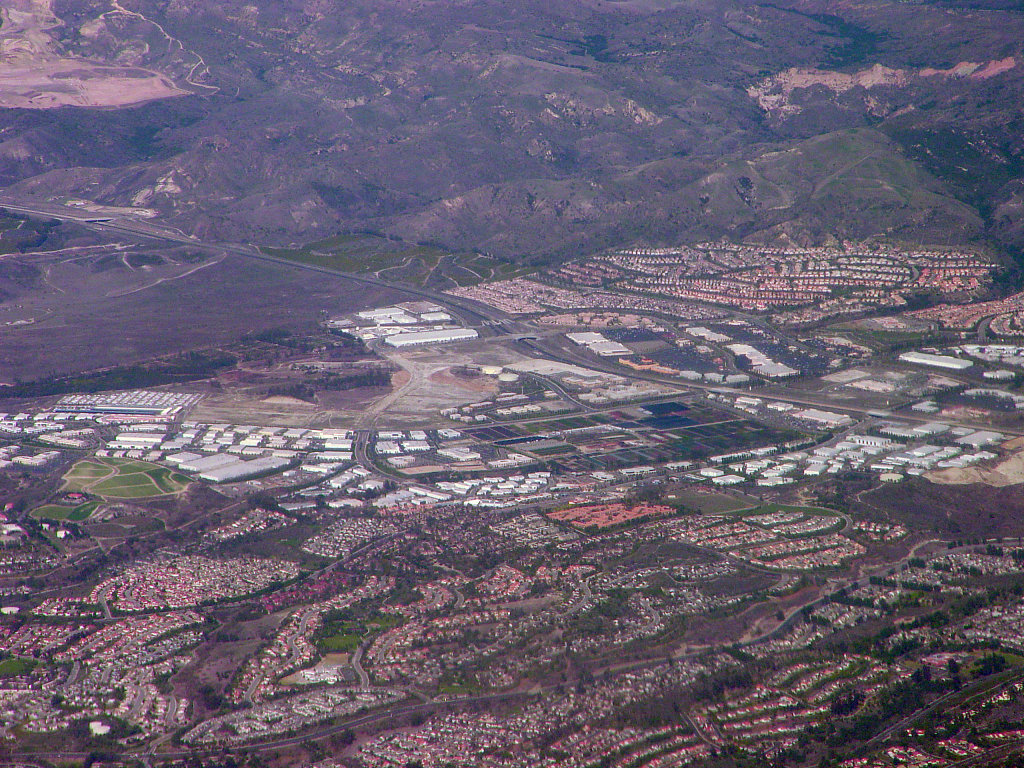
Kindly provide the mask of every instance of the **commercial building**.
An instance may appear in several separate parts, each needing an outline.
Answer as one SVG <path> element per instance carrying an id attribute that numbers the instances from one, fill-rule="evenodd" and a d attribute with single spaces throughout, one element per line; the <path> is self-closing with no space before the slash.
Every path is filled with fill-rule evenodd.
<path id="1" fill-rule="evenodd" d="M 457 328 L 451 329 L 402 333 L 389 336 L 383 342 L 395 347 L 403 347 L 437 343 L 447 343 L 477 338 L 478 334 L 474 329 Z"/>
<path id="2" fill-rule="evenodd" d="M 835 428 L 852 424 L 855 421 L 847 415 L 824 411 L 817 409 L 807 409 L 794 414 L 799 418 L 814 423 L 818 424 L 826 428 Z"/>
<path id="3" fill-rule="evenodd" d="M 914 351 L 901 354 L 898 359 L 903 362 L 928 366 L 947 370 L 960 371 L 967 370 L 973 366 L 973 362 L 950 356 L 932 354 Z"/>
<path id="4" fill-rule="evenodd" d="M 749 360 L 751 368 L 755 373 L 771 378 L 783 378 L 798 375 L 800 371 L 770 358 L 760 350 L 748 344 L 730 344 L 726 347 L 735 355 Z"/>
<path id="5" fill-rule="evenodd" d="M 235 482 L 251 478 L 261 474 L 285 468 L 291 463 L 287 458 L 270 456 L 247 461 L 235 460 L 231 463 L 203 471 L 198 475 L 201 479 L 216 483 Z"/>
<path id="6" fill-rule="evenodd" d="M 600 333 L 591 332 L 566 333 L 567 338 L 578 345 L 585 346 L 591 351 L 601 356 L 614 356 L 631 354 L 631 350 L 623 344 L 608 339 Z"/>

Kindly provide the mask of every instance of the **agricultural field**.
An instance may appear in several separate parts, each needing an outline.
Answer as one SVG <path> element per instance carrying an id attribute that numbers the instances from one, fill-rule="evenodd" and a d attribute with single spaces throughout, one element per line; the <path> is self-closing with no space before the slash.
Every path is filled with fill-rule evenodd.
<path id="1" fill-rule="evenodd" d="M 612 471 L 628 467 L 698 459 L 753 447 L 783 443 L 801 437 L 797 431 L 768 426 L 722 412 L 704 405 L 671 400 L 635 406 L 624 406 L 607 411 L 533 420 L 525 423 L 488 425 L 466 429 L 465 433 L 477 439 L 554 461 L 552 466 L 567 472 Z"/>
<path id="2" fill-rule="evenodd" d="M 69 492 L 84 492 L 107 498 L 134 499 L 177 494 L 184 490 L 190 482 L 187 477 L 151 463 L 133 460 L 106 458 L 91 458 L 78 463 L 64 476 L 62 490 Z"/>

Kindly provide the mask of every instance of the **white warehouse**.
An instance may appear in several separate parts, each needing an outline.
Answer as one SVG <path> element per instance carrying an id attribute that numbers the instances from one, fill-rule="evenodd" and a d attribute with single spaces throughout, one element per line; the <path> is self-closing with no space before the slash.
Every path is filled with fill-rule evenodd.
<path id="1" fill-rule="evenodd" d="M 436 343 L 447 343 L 477 338 L 478 334 L 474 329 L 457 328 L 440 330 L 400 333 L 389 336 L 384 340 L 386 344 L 396 347 L 402 347 Z"/>
<path id="2" fill-rule="evenodd" d="M 929 354 L 927 353 L 913 351 L 904 353 L 899 356 L 899 361 L 910 363 L 924 365 L 949 370 L 960 371 L 969 369 L 973 366 L 973 362 L 969 360 L 964 360 L 953 356 Z"/>

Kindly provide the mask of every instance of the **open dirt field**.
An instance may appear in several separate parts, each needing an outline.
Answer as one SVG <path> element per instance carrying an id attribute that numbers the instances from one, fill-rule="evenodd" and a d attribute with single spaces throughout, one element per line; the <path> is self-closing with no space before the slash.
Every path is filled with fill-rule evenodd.
<path id="1" fill-rule="evenodd" d="M 330 426 L 330 414 L 322 411 L 314 404 L 292 398 L 280 397 L 257 399 L 247 397 L 243 394 L 234 392 L 212 392 L 205 397 L 191 413 L 191 417 L 202 422 L 219 422 L 223 421 L 264 426 L 280 426 L 314 428 Z"/>
<path id="2" fill-rule="evenodd" d="M 9 108 L 48 109 L 66 106 L 93 107 L 122 107 L 159 99 L 181 96 L 189 92 L 179 88 L 164 74 L 140 67 L 106 65 L 62 55 L 52 32 L 62 24 L 52 12 L 50 0 L 13 0 L 0 11 L 0 106 Z"/>
<path id="3" fill-rule="evenodd" d="M 0 63 L 0 106 L 8 108 L 37 109 L 48 109 L 66 106 L 93 107 L 124 107 L 158 99 L 185 95 L 189 92 L 177 88 L 166 76 L 145 69 L 99 66 L 78 60 L 63 59 L 20 67 Z"/>
<path id="4" fill-rule="evenodd" d="M 1021 450 L 995 465 L 987 467 L 950 468 L 926 473 L 924 477 L 934 483 L 945 485 L 963 485 L 981 483 L 995 487 L 1002 487 L 1024 483 L 1024 450 Z M 1006 444 L 1009 447 L 1019 449 L 1024 448 L 1024 440 L 1016 440 Z"/>
<path id="5" fill-rule="evenodd" d="M 436 420 L 439 410 L 481 400 L 497 391 L 497 380 L 485 376 L 466 378 L 451 374 L 451 369 L 467 365 L 487 365 L 504 366 L 522 359 L 518 354 L 498 343 L 483 341 L 443 346 L 396 350 L 383 346 L 379 353 L 402 370 L 392 381 L 393 391 L 358 414 L 354 426 L 365 429 L 413 421 L 423 423 Z"/>
<path id="6" fill-rule="evenodd" d="M 382 351 L 382 355 L 401 368 L 393 374 L 390 387 L 361 387 L 346 391 L 320 393 L 316 403 L 280 396 L 255 399 L 239 391 L 208 391 L 191 416 L 200 421 L 229 421 L 250 424 L 313 428 L 338 427 L 367 429 L 412 421 L 425 424 L 437 422 L 439 411 L 445 408 L 481 400 L 497 391 L 496 378 L 484 376 L 466 378 L 452 374 L 450 369 L 477 359 L 478 355 L 489 361 L 495 358 L 492 349 L 475 353 L 450 347 L 438 347 L 430 349 L 404 350 L 400 352 Z"/>
<path id="7" fill-rule="evenodd" d="M 89 260 L 72 253 L 61 257 L 26 255 L 16 259 L 40 271 L 42 277 L 13 301 L 0 303 L 0 383 L 96 369 L 230 343 L 245 334 L 276 327 L 306 327 L 319 321 L 321 312 L 351 311 L 398 298 L 390 291 L 355 284 L 343 279 L 230 257 L 132 268 L 127 265 L 113 248 L 109 254 Z"/>

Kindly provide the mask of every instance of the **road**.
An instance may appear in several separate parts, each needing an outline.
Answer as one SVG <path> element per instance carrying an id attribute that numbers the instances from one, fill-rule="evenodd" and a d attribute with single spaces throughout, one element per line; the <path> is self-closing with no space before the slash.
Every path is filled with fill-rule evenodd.
<path id="1" fill-rule="evenodd" d="M 538 338 L 516 342 L 538 356 L 564 363 L 609 373 L 630 379 L 655 383 L 674 388 L 680 392 L 691 391 L 738 394 L 745 392 L 720 385 L 686 381 L 685 383 L 673 377 L 632 370 L 597 358 L 593 358 L 566 348 L 550 339 Z M 786 403 L 811 408 L 819 408 L 863 419 L 878 408 L 836 402 L 826 394 L 814 397 L 807 393 L 798 394 L 777 391 L 768 387 L 763 387 L 748 393 L 763 400 Z M 934 416 L 900 413 L 892 418 L 899 421 L 915 423 L 929 423 L 935 421 Z M 991 424 L 961 419 L 957 419 L 957 424 L 981 430 L 991 429 Z M 1024 435 L 1024 427 L 1000 427 L 1001 432 L 1016 435 Z"/>
<path id="2" fill-rule="evenodd" d="M 898 570 L 915 557 L 921 548 L 938 542 L 936 540 L 927 540 L 914 545 L 906 555 L 899 560 L 867 570 L 847 580 L 836 582 L 832 590 L 808 602 L 793 608 L 784 617 L 783 621 L 772 629 L 738 644 L 742 646 L 750 646 L 773 638 L 792 628 L 796 621 L 802 619 L 803 613 L 825 604 L 836 597 L 842 592 L 857 589 L 870 583 L 870 578 L 894 569 Z M 960 549 L 973 549 L 973 546 L 957 548 L 949 551 L 954 552 Z"/>
<path id="3" fill-rule="evenodd" d="M 173 725 L 179 704 L 179 700 L 176 696 L 172 695 L 169 698 L 164 720 L 165 724 L 169 727 Z"/>
<path id="4" fill-rule="evenodd" d="M 66 690 L 75 683 L 81 670 L 81 663 L 79 660 L 75 660 L 69 673 L 67 678 L 62 686 L 63 689 Z"/>
<path id="5" fill-rule="evenodd" d="M 367 644 L 364 642 L 359 645 L 351 658 L 351 665 L 360 679 L 360 687 L 367 690 L 370 686 L 369 676 L 361 663 Z"/>
<path id="6" fill-rule="evenodd" d="M 936 540 L 926 540 L 914 545 L 906 555 L 899 560 L 867 570 L 849 579 L 835 582 L 831 590 L 809 601 L 791 608 L 780 623 L 772 628 L 734 644 L 739 647 L 748 647 L 772 639 L 787 632 L 802 618 L 805 611 L 827 603 L 841 593 L 867 585 L 871 577 L 894 569 L 898 570 L 911 559 L 917 556 L 922 548 L 943 542 Z M 716 649 L 712 644 L 704 646 L 685 646 L 677 649 L 670 654 L 673 661 L 693 659 Z M 618 672 L 648 667 L 659 662 L 662 657 L 652 658 L 612 665 L 603 671 Z M 978 545 L 966 545 L 945 550 L 951 552 L 974 549 Z M 750 567 L 749 563 L 741 562 L 746 567 Z"/>
<path id="7" fill-rule="evenodd" d="M 367 275 L 347 272 L 318 265 L 299 262 L 270 255 L 253 246 L 224 242 L 210 243 L 185 234 L 177 230 L 147 221 L 134 220 L 129 217 L 84 211 L 55 204 L 40 202 L 25 203 L 0 194 L 0 207 L 16 213 L 75 223 L 96 231 L 165 242 L 177 245 L 185 245 L 215 253 L 230 254 L 302 270 L 341 277 L 365 284 L 397 291 L 445 305 L 454 310 L 469 323 L 486 326 L 493 322 L 507 319 L 507 315 L 486 305 L 474 301 L 404 284 L 398 284 Z"/>
<path id="8" fill-rule="evenodd" d="M 332 275 L 363 284 L 395 291 L 442 305 L 469 325 L 477 327 L 482 336 L 503 337 L 540 357 L 614 374 L 621 377 L 665 385 L 676 391 L 722 391 L 720 386 L 689 382 L 683 384 L 674 378 L 630 370 L 566 348 L 555 339 L 538 336 L 533 330 L 492 307 L 470 300 L 360 274 L 355 274 L 317 265 L 300 263 L 266 254 L 256 248 L 232 243 L 205 243 L 183 233 L 151 223 L 85 212 L 43 203 L 25 204 L 0 195 L 0 205 L 12 212 L 73 222 L 97 231 L 190 246 L 220 254 L 229 254 L 297 269 Z M 312 735 L 273 740 L 254 745 L 231 747 L 232 751 L 269 750 L 306 742 L 311 738 L 322 738 L 347 729 L 356 728 L 411 714 L 427 714 L 449 705 L 442 702 L 421 702 L 366 715 L 336 726 L 317 729 Z M 810 407 L 821 407 L 862 417 L 871 409 L 835 402 L 825 397 L 774 391 L 767 388 L 756 393 L 760 398 Z M 747 643 L 762 642 L 788 630 L 806 608 L 821 604 L 835 595 L 837 589 L 806 604 L 793 608 L 780 624 Z M 517 692 L 470 697 L 456 700 L 455 705 L 492 702 L 534 695 Z M 363 649 L 361 645 L 353 656 L 352 664 L 363 687 L 369 686 L 369 678 L 361 663 Z M 77 753 L 42 753 L 39 757 L 60 760 L 85 757 Z M 204 752 L 193 750 L 162 752 L 161 757 L 190 757 Z M 904 720 L 875 737 L 882 740 L 906 725 Z M 899 419 L 912 422 L 927 422 L 930 418 L 900 414 Z M 921 716 L 941 705 L 946 700 L 941 698 L 915 716 Z M 365 437 L 357 443 L 356 452 L 365 461 Z M 697 649 L 674 658 L 696 656 L 705 649 Z M 843 586 L 847 588 L 859 586 L 861 576 Z M 584 601 L 590 598 L 588 585 L 584 582 Z M 376 414 L 367 413 L 366 420 L 371 426 Z M 107 618 L 113 618 L 105 602 L 102 607 Z M 1008 433 L 1020 435 L 1024 430 L 1004 429 Z M 630 666 L 648 665 L 662 662 L 644 661 Z M 570 393 L 561 390 L 562 395 L 575 402 Z M 980 428 L 987 426 L 960 422 Z M 885 568 L 899 567 L 888 563 Z"/>
<path id="9" fill-rule="evenodd" d="M 72 222 L 96 231 L 189 246 L 217 254 L 230 254 L 295 269 L 330 275 L 428 300 L 443 306 L 470 326 L 475 327 L 482 337 L 504 337 L 541 357 L 615 374 L 621 377 L 666 385 L 680 391 L 721 391 L 729 388 L 696 382 L 681 382 L 676 378 L 632 370 L 568 349 L 504 312 L 480 302 L 410 285 L 395 283 L 375 277 L 272 256 L 253 246 L 224 242 L 205 242 L 174 229 L 147 221 L 134 220 L 129 217 L 92 213 L 55 204 L 35 201 L 27 203 L 0 194 L 0 207 L 17 213 Z M 861 417 L 876 409 L 837 403 L 826 395 L 815 397 L 763 388 L 755 394 L 763 399 L 831 410 Z M 897 418 L 904 421 L 923 423 L 933 420 L 926 415 L 900 414 Z M 956 423 L 979 429 L 988 429 L 989 425 L 960 420 Z M 1006 428 L 1000 430 L 1009 434 L 1024 435 L 1024 428 Z"/>
<path id="10" fill-rule="evenodd" d="M 962 688 L 942 695 L 926 707 L 918 710 L 880 732 L 864 743 L 863 748 L 878 744 L 903 731 L 922 718 L 934 712 L 943 705 L 956 698 L 963 695 L 966 691 Z M 1024 670 L 1006 674 L 999 682 L 998 685 L 1024 677 Z M 986 678 L 967 688 L 975 687 L 985 690 L 992 687 L 992 679 Z"/>
<path id="11" fill-rule="evenodd" d="M 163 759 L 180 759 L 232 752 L 263 752 L 315 741 L 339 733 L 415 714 L 430 714 L 451 706 L 463 706 L 534 697 L 558 688 L 560 683 L 540 686 L 528 692 L 521 691 L 474 696 L 444 701 L 430 701 L 396 707 L 355 718 L 340 724 L 317 728 L 306 735 L 206 750 L 201 749 L 135 753 L 127 752 L 116 758 L 125 762 L 139 759 L 145 754 L 156 755 Z M 868 581 L 868 577 L 863 574 L 837 586 L 830 592 L 800 606 L 794 607 L 779 625 L 742 644 L 748 645 L 769 639 L 789 628 L 806 607 L 818 605 L 832 598 L 842 589 L 854 588 Z M 1024 748 L 1024 739 L 954 764 L 963 768 L 985 765 L 981 758 L 1013 753 Z M 876 740 L 894 733 L 948 701 L 949 696 L 945 696 L 877 735 Z M 609 666 L 603 671 L 618 672 L 665 664 L 664 656 L 653 658 Z M 33 753 L 30 757 L 51 760 L 82 760 L 86 753 L 69 752 Z M 881 566 L 877 570 L 896 568 L 914 556 L 924 547 L 940 543 L 937 539 L 917 543 L 901 561 Z M 696 659 L 714 648 L 709 646 L 688 649 L 671 655 L 673 661 Z M 591 597 L 589 585 L 584 581 L 584 594 L 582 602 Z M 150 745 L 150 749 L 167 741 L 166 735 Z M 369 681 L 360 674 L 361 685 L 366 686 Z M 358 672 L 362 667 L 353 663 Z M 974 548 L 970 546 L 956 549 Z"/>
<path id="12" fill-rule="evenodd" d="M 130 721 L 136 719 L 147 703 L 147 696 L 144 689 L 133 685 L 129 685 L 125 694 L 133 697 L 128 718 Z"/>
<path id="13" fill-rule="evenodd" d="M 547 687 L 527 692 L 518 691 L 458 698 L 450 701 L 430 701 L 396 707 L 350 719 L 343 723 L 322 728 L 311 734 L 270 740 L 264 742 L 193 749 L 152 752 L 127 751 L 112 757 L 116 762 L 131 762 L 154 758 L 162 760 L 184 760 L 235 753 L 268 752 L 286 747 L 304 745 L 345 731 L 358 729 L 412 715 L 426 715 L 447 709 L 534 698 L 546 691 L 556 689 L 556 684 Z M 65 761 L 82 761 L 90 755 L 85 752 L 36 752 L 20 757 L 14 757 L 2 764 L 21 766 L 32 760 Z"/>
<path id="14" fill-rule="evenodd" d="M 387 355 L 382 354 L 386 359 L 398 365 L 409 377 L 406 382 L 392 391 L 387 395 L 365 407 L 357 417 L 352 428 L 356 430 L 372 430 L 375 426 L 379 417 L 391 407 L 391 405 L 423 386 L 427 378 L 427 374 L 422 366 L 415 365 L 399 353 L 390 350 Z"/>

